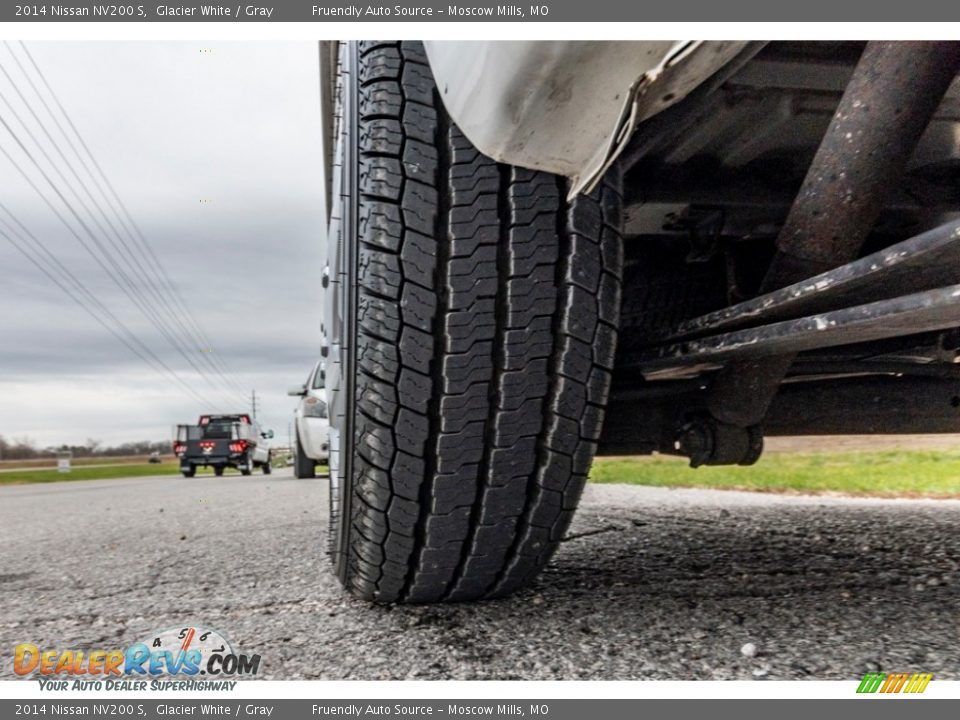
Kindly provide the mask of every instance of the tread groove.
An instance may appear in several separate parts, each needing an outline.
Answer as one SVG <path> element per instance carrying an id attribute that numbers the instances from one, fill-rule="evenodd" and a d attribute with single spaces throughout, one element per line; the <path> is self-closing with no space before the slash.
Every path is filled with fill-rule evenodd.
<path id="1" fill-rule="evenodd" d="M 492 472 L 491 457 L 495 444 L 497 419 L 501 405 L 500 390 L 501 373 L 505 363 L 503 345 L 508 309 L 507 283 L 509 264 L 510 221 L 509 204 L 510 169 L 498 164 L 497 171 L 499 182 L 497 198 L 498 236 L 496 261 L 497 285 L 494 313 L 496 324 L 492 346 L 492 373 L 489 380 L 487 396 L 488 407 L 483 436 L 483 452 L 476 479 L 476 498 L 471 508 L 467 537 L 463 544 L 459 560 L 453 576 L 444 591 L 442 600 L 455 599 L 464 584 L 467 565 L 476 550 L 477 535 L 482 523 L 482 515 L 489 485 L 489 476 Z M 471 190 L 479 185 L 479 178 Z"/>
<path id="2" fill-rule="evenodd" d="M 434 438 L 432 452 L 428 451 L 424 459 L 425 471 L 420 483 L 418 516 L 415 529 L 415 544 L 411 554 L 411 560 L 399 597 L 400 602 L 409 599 L 426 542 L 427 531 L 426 526 L 433 503 L 433 489 L 438 469 L 437 459 L 440 454 L 441 401 L 443 396 L 443 358 L 444 310 L 449 300 L 445 277 L 445 269 L 449 259 L 450 245 L 449 211 L 446 193 L 439 193 L 435 234 L 437 259 L 434 277 L 434 290 L 437 296 L 437 306 L 433 320 L 433 356 L 429 362 L 433 383 L 427 411 L 429 427 L 428 439 Z M 435 135 L 435 145 L 438 150 L 438 184 L 445 181 L 443 174 L 449 163 L 448 148 L 450 129 L 444 113 L 438 113 Z M 434 88 L 435 106 L 440 107 L 439 95 Z"/>
<path id="3" fill-rule="evenodd" d="M 549 364 L 550 370 L 548 394 L 543 398 L 541 408 L 541 431 L 538 435 L 536 444 L 537 460 L 535 472 L 529 476 L 525 491 L 525 500 L 522 512 L 518 519 L 518 529 L 501 569 L 493 583 L 484 594 L 494 597 L 510 592 L 507 586 L 511 578 L 511 572 L 517 564 L 524 537 L 524 529 L 529 527 L 531 515 L 535 508 L 535 499 L 538 475 L 546 462 L 549 451 L 546 445 L 546 434 L 544 430 L 550 426 L 551 418 L 549 411 L 552 398 L 556 397 L 560 371 L 562 363 L 559 358 L 558 346 L 562 330 L 562 298 L 558 297 L 551 318 L 553 345 L 551 349 Z M 565 225 L 564 211 L 566 206 L 564 189 L 558 177 L 557 184 L 560 200 L 559 209 L 554 213 L 558 243 L 557 261 L 554 265 L 554 283 L 556 288 L 562 288 L 565 281 L 565 266 L 567 229 Z"/>

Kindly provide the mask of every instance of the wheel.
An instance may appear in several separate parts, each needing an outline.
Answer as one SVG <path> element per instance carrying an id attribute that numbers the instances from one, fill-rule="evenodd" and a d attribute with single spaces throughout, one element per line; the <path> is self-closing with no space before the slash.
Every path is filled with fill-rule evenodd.
<path id="1" fill-rule="evenodd" d="M 240 466 L 241 475 L 246 476 L 250 476 L 252 473 L 254 467 L 254 463 L 251 457 L 246 457 L 244 465 Z"/>
<path id="2" fill-rule="evenodd" d="M 196 465 L 190 465 L 189 469 L 181 470 L 183 476 L 189 478 L 196 476 Z"/>
<path id="3" fill-rule="evenodd" d="M 218 477 L 223 476 L 225 470 L 224 466 L 220 465 L 216 465 L 215 467 L 214 465 L 214 474 Z"/>
<path id="4" fill-rule="evenodd" d="M 303 452 L 303 445 L 297 432 L 296 443 L 296 449 L 294 457 L 294 473 L 296 478 L 300 479 L 315 478 L 316 463 Z"/>
<path id="5" fill-rule="evenodd" d="M 270 475 L 272 472 L 272 467 L 271 463 L 272 459 L 268 453 L 268 457 L 265 462 L 261 464 L 261 468 L 264 475 Z"/>
<path id="6" fill-rule="evenodd" d="M 331 422 L 329 551 L 340 581 L 356 596 L 380 602 L 460 601 L 502 596 L 530 582 L 545 565 L 566 531 L 581 493 L 599 436 L 614 358 L 622 266 L 619 180 L 613 173 L 591 195 L 567 202 L 567 181 L 552 175 L 498 164 L 477 152 L 445 114 L 420 42 L 345 44 L 341 46 L 333 197 L 341 200 L 332 214 L 327 260 L 331 281 L 324 291 L 323 347 L 328 348 L 327 383 Z"/>

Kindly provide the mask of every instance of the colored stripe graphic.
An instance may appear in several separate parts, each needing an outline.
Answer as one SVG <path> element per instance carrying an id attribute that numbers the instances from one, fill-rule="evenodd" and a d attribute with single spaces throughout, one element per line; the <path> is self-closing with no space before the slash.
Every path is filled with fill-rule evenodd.
<path id="1" fill-rule="evenodd" d="M 913 676 L 905 691 L 903 692 L 912 693 L 923 693 L 932 678 L 932 674 L 928 673 L 920 673 Z"/>
<path id="2" fill-rule="evenodd" d="M 859 693 L 876 693 L 885 677 L 884 673 L 866 673 L 856 692 Z"/>
<path id="3" fill-rule="evenodd" d="M 856 692 L 869 694 L 878 692 L 886 694 L 905 693 L 915 694 L 923 693 L 933 677 L 931 673 L 866 673 L 856 691 Z"/>

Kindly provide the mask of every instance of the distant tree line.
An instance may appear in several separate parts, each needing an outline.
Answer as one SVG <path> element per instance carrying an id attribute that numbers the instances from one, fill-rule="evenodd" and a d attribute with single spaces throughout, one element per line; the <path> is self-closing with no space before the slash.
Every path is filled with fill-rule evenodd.
<path id="1" fill-rule="evenodd" d="M 56 456 L 58 452 L 70 451 L 74 457 L 145 455 L 155 451 L 168 454 L 171 450 L 170 441 L 145 441 L 129 442 L 111 446 L 104 445 L 101 441 L 90 438 L 82 445 L 67 445 L 40 447 L 29 437 L 7 439 L 0 434 L 0 460 L 24 460 Z"/>

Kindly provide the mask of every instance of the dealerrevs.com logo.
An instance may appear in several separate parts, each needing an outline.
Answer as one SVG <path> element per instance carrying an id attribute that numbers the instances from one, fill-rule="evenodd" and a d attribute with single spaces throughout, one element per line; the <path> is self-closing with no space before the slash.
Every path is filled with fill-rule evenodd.
<path id="1" fill-rule="evenodd" d="M 149 679 L 150 689 L 204 690 L 231 689 L 236 683 L 233 678 L 255 676 L 259 670 L 261 655 L 237 653 L 222 633 L 216 630 L 189 626 L 161 630 L 125 648 L 84 650 L 42 648 L 32 643 L 21 643 L 15 647 L 13 664 L 16 675 L 38 679 L 43 690 L 87 689 L 146 690 Z M 178 678 L 166 681 L 161 678 Z"/>

